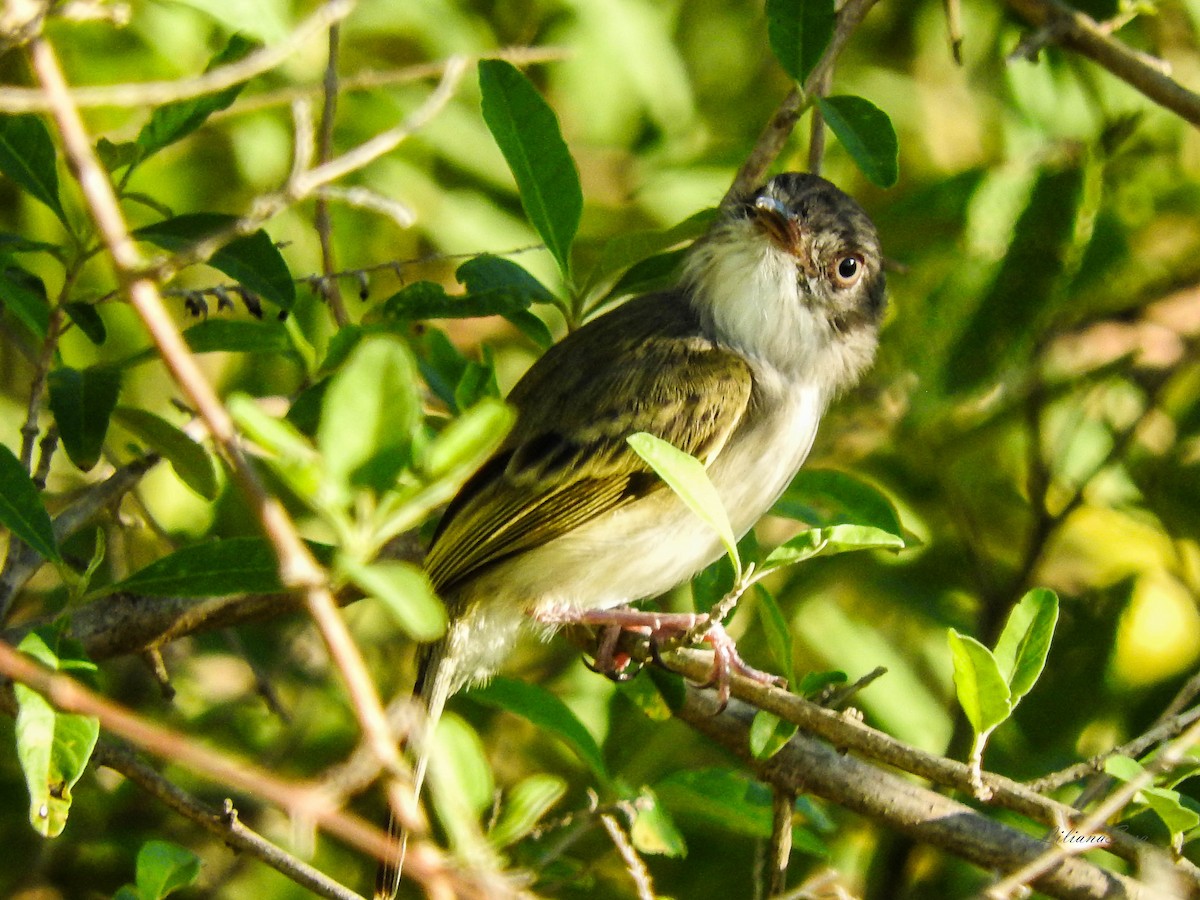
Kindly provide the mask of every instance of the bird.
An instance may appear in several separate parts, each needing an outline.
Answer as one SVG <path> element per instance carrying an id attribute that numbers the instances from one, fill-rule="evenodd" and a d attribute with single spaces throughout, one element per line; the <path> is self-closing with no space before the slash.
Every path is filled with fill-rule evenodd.
<path id="1" fill-rule="evenodd" d="M 821 417 L 832 400 L 858 382 L 874 358 L 887 297 L 882 250 L 875 225 L 857 202 L 818 174 L 787 172 L 722 202 L 707 232 L 688 249 L 675 287 L 635 297 L 570 332 L 532 365 L 506 398 L 516 412 L 515 424 L 495 454 L 467 481 L 444 512 L 426 556 L 425 569 L 447 608 L 449 624 L 444 637 L 420 647 L 415 695 L 425 704 L 427 737 L 453 694 L 494 674 L 523 632 L 662 594 L 693 576 L 725 552 L 718 534 L 678 498 L 626 441 L 634 433 L 647 432 L 694 456 L 704 465 L 738 537 L 748 531 L 788 486 L 811 449 Z M 391 900 L 399 886 L 404 841 L 389 822 L 396 852 L 378 871 L 375 899 Z M 414 777 L 418 794 L 427 768 L 428 752 L 418 737 Z"/>

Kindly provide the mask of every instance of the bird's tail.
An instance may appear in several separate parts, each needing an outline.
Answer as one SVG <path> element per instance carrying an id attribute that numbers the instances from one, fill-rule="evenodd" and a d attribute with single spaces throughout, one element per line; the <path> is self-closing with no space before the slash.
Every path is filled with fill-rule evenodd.
<path id="1" fill-rule="evenodd" d="M 419 698 L 425 708 L 424 724 L 414 733 L 411 744 L 416 750 L 413 787 L 414 798 L 419 801 L 427 771 L 433 734 L 454 686 L 455 676 L 454 661 L 448 653 L 448 639 L 443 639 L 422 647 L 413 697 Z M 408 834 L 396 820 L 394 812 L 389 811 L 387 830 L 389 845 L 389 857 L 377 868 L 374 900 L 395 900 L 401 880 L 408 838 Z"/>

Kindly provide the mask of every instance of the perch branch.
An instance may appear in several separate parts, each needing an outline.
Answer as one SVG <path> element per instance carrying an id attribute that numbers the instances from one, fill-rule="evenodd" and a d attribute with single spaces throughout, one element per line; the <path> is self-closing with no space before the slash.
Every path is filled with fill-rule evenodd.
<path id="1" fill-rule="evenodd" d="M 1178 115 L 1193 125 L 1200 128 L 1200 96 L 1183 86 L 1114 37 L 1091 17 L 1057 0 L 1007 0 L 1008 5 L 1030 24 L 1042 29 L 1051 40 L 1092 60 L 1118 78 L 1126 82 L 1154 102 Z"/>

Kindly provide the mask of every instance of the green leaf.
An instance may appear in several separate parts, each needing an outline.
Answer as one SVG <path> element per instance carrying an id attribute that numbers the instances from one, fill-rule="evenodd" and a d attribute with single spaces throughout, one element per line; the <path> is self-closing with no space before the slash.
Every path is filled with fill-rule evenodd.
<path id="1" fill-rule="evenodd" d="M 1072 165 L 1065 168 L 1054 167 L 1041 170 L 1031 190 L 1029 200 L 1012 229 L 1012 240 L 991 284 L 950 351 L 945 370 L 945 386 L 956 391 L 973 389 L 1000 376 L 998 370 L 1009 360 L 1027 359 L 1040 323 L 1045 322 L 1061 297 L 1061 283 L 1067 273 L 1084 195 L 1085 172 L 1081 166 Z"/>
<path id="2" fill-rule="evenodd" d="M 820 59 L 833 35 L 836 17 L 834 0 L 767 0 L 766 8 L 769 42 L 772 51 L 782 67 L 794 80 L 802 84 Z"/>
<path id="3" fill-rule="evenodd" d="M 107 336 L 107 330 L 103 320 L 96 308 L 92 304 L 80 302 L 71 302 L 63 305 L 63 308 L 72 321 L 87 337 L 93 344 L 99 346 L 105 343 Z"/>
<path id="4" fill-rule="evenodd" d="M 893 187 L 898 179 L 898 139 L 888 116 L 872 103 L 860 97 L 844 95 L 817 99 L 818 105 L 827 123 L 851 157 L 871 183 L 883 188 Z"/>
<path id="5" fill-rule="evenodd" d="M 432 737 L 429 772 L 434 803 L 443 826 L 449 834 L 453 845 L 469 858 L 471 854 L 468 849 L 476 846 L 478 833 L 476 822 L 483 811 L 490 807 L 493 800 L 494 782 L 483 746 L 476 732 L 459 717 L 447 712 L 440 719 Z"/>
<path id="6" fill-rule="evenodd" d="M 758 710 L 755 715 L 749 732 L 748 743 L 752 755 L 755 759 L 764 760 L 769 759 L 779 752 L 795 734 L 799 728 L 793 723 L 784 721 L 777 716 L 764 710 Z"/>
<path id="7" fill-rule="evenodd" d="M 949 638 L 954 670 L 954 681 L 959 702 L 977 735 L 985 735 L 1008 718 L 1012 709 L 1009 689 L 991 652 L 975 639 L 950 629 Z"/>
<path id="8" fill-rule="evenodd" d="M 998 666 L 1011 691 L 1011 703 L 1014 707 L 1033 686 L 1042 672 L 1050 647 L 1058 616 L 1058 598 L 1053 591 L 1041 587 L 1029 591 L 1013 609 L 997 643 L 994 654 Z"/>
<path id="9" fill-rule="evenodd" d="M 185 547 L 154 562 L 107 588 L 106 592 L 125 591 L 153 596 L 176 596 L 181 597 L 224 596 L 246 593 L 275 593 L 283 589 L 279 574 L 279 562 L 272 545 L 263 538 L 241 536 Z M 309 549 L 324 563 L 332 556 L 330 550 L 309 543 Z"/>
<path id="10" fill-rule="evenodd" d="M 200 874 L 201 859 L 190 850 L 169 842 L 154 840 L 144 843 L 137 856 L 136 880 L 138 896 L 143 900 L 159 900 L 179 889 L 193 884 Z"/>
<path id="11" fill-rule="evenodd" d="M 8 257 L 0 257 L 0 302 L 7 309 L 38 338 L 45 340 L 49 325 L 50 303 L 42 280 L 14 263 Z"/>
<path id="12" fill-rule="evenodd" d="M 479 65 L 483 118 L 512 171 L 524 209 L 565 275 L 569 277 L 571 248 L 582 213 L 582 194 L 577 170 L 563 138 L 554 112 L 524 75 L 511 64 L 501 60 L 482 60 Z"/>
<path id="13" fill-rule="evenodd" d="M 772 514 L 804 522 L 813 527 L 847 524 L 872 526 L 895 535 L 905 535 L 899 515 L 888 496 L 872 484 L 850 473 L 831 469 L 803 468 L 795 477 L 790 485 L 771 510 Z"/>
<path id="14" fill-rule="evenodd" d="M 417 369 L 411 353 L 403 342 L 391 336 L 381 335 L 365 338 L 355 347 L 345 365 L 333 376 L 325 396 L 316 438 L 331 484 L 337 491 L 353 486 L 368 486 L 382 492 L 392 485 L 397 474 L 409 463 L 412 436 L 421 419 Z"/>
<path id="15" fill-rule="evenodd" d="M 464 262 L 455 272 L 456 279 L 473 295 L 495 293 L 514 298 L 524 309 L 535 303 L 552 304 L 557 302 L 555 295 L 523 267 L 508 259 L 485 253 Z"/>
<path id="16" fill-rule="evenodd" d="M 741 568 L 736 539 L 723 504 L 702 463 L 669 443 L 645 431 L 628 436 L 627 441 L 631 448 L 651 467 L 688 507 L 715 531 L 724 545 L 740 578 Z"/>
<path id="17" fill-rule="evenodd" d="M 398 623 L 416 641 L 432 641 L 444 634 L 447 626 L 446 609 L 436 595 L 425 572 L 416 566 L 398 561 L 378 561 L 368 564 L 359 563 L 344 557 L 338 565 L 351 581 L 367 594 L 380 600 Z"/>
<path id="18" fill-rule="evenodd" d="M 903 539 L 896 535 L 875 527 L 855 525 L 836 525 L 825 528 L 810 529 L 801 533 L 773 550 L 764 561 L 763 568 L 775 568 L 796 563 L 820 556 L 826 556 L 858 550 L 879 549 L 900 550 L 905 546 Z"/>
<path id="19" fill-rule="evenodd" d="M 625 295 L 645 293 L 669 287 L 678 281 L 683 262 L 689 249 L 685 247 L 651 256 L 634 264 L 620 277 L 600 302 L 595 307 L 598 308 Z"/>
<path id="20" fill-rule="evenodd" d="M 25 191 L 51 209 L 63 224 L 67 226 L 67 218 L 60 199 L 56 165 L 56 152 L 50 133 L 42 119 L 34 114 L 20 115 L 0 115 L 0 171 Z"/>
<path id="21" fill-rule="evenodd" d="M 1178 791 L 1157 787 L 1146 787 L 1141 792 L 1146 803 L 1161 820 L 1171 833 L 1173 840 L 1183 834 L 1200 825 L 1200 814 L 1184 805 L 1184 799 Z"/>
<path id="22" fill-rule="evenodd" d="M 167 104 L 156 109 L 140 131 L 135 141 L 138 151 L 138 162 L 179 140 L 198 129 L 210 115 L 231 105 L 244 87 L 244 81 L 215 93 Z M 223 50 L 213 57 L 205 71 L 242 58 L 255 48 L 255 44 L 238 34 L 233 34 Z"/>
<path id="23" fill-rule="evenodd" d="M 194 353 L 217 352 L 273 353 L 290 354 L 295 350 L 284 324 L 276 322 L 241 321 L 213 318 L 190 327 L 183 332 L 183 336 Z"/>
<path id="24" fill-rule="evenodd" d="M 653 785 L 655 792 L 677 820 L 686 817 L 698 819 L 730 832 L 760 839 L 769 839 L 772 829 L 772 799 L 769 789 L 755 782 L 746 773 L 727 769 L 677 770 Z M 827 856 L 828 851 L 818 837 L 797 824 L 792 830 L 794 850 L 817 856 Z"/>
<path id="25" fill-rule="evenodd" d="M 772 594 L 760 583 L 757 588 L 758 609 L 772 658 L 778 671 L 782 672 L 789 685 L 795 684 L 794 659 L 794 644 L 791 630 L 782 611 Z"/>
<path id="26" fill-rule="evenodd" d="M 216 499 L 218 491 L 217 475 L 214 460 L 203 447 L 170 422 L 148 411 L 131 407 L 119 407 L 114 410 L 113 419 L 147 446 L 165 457 L 181 480 L 192 490 L 207 501 Z"/>
<path id="27" fill-rule="evenodd" d="M 310 441 L 287 419 L 279 419 L 266 413 L 255 400 L 243 394 L 235 393 L 227 401 L 227 407 L 240 431 L 270 454 L 266 462 L 298 496 L 308 502 L 315 504 L 319 501 L 322 486 L 325 482 L 323 461 Z"/>
<path id="28" fill-rule="evenodd" d="M 560 698 L 540 686 L 498 676 L 485 686 L 473 688 L 467 695 L 470 699 L 491 707 L 505 710 L 521 716 L 540 728 L 553 734 L 565 742 L 591 770 L 598 780 L 607 783 L 609 775 L 600 750 L 593 736 Z"/>
<path id="29" fill-rule="evenodd" d="M 48 375 L 49 405 L 54 415 L 65 450 L 73 463 L 83 471 L 88 471 L 98 462 L 112 412 L 116 404 L 120 388 L 120 373 L 115 369 L 96 367 L 80 370 L 64 367 L 53 371 Z"/>
<path id="30" fill-rule="evenodd" d="M 834 670 L 819 672 L 809 672 L 801 679 L 795 691 L 804 697 L 812 697 L 822 692 L 828 687 L 837 684 L 844 684 L 849 680 L 845 671 Z"/>
<path id="31" fill-rule="evenodd" d="M 32 827 L 45 837 L 56 837 L 63 831 L 72 801 L 71 789 L 82 775 L 98 739 L 99 723 L 96 718 L 59 712 L 38 693 L 20 683 L 13 684 L 18 709 L 15 726 L 17 754 L 30 795 L 29 817 Z M 27 634 L 17 648 L 54 670 L 92 672 L 96 668 L 85 656 L 78 642 L 64 639 L 54 629 L 39 629 Z"/>
<path id="32" fill-rule="evenodd" d="M 431 479 L 442 478 L 465 469 L 473 470 L 483 463 L 499 446 L 515 422 L 516 412 L 503 401 L 492 399 L 484 399 L 450 422 L 433 440 L 425 453 L 421 469 Z"/>
<path id="33" fill-rule="evenodd" d="M 0 445 L 0 523 L 8 528 L 14 535 L 47 560 L 59 561 L 59 554 L 51 520 L 42 502 L 40 492 L 19 460 L 6 445 Z"/>
<path id="34" fill-rule="evenodd" d="M 206 264 L 224 273 L 251 291 L 286 311 L 293 307 L 296 297 L 295 284 L 284 260 L 275 244 L 264 230 L 260 229 L 253 233 L 230 241 L 210 257 Z M 173 252 L 183 251 L 202 239 L 227 229 L 238 220 L 234 216 L 212 213 L 191 213 L 164 220 L 138 229 L 132 233 L 135 239 L 149 242 Z"/>
<path id="35" fill-rule="evenodd" d="M 39 252 L 45 252 L 55 255 L 61 254 L 61 248 L 55 244 L 32 239 L 25 236 L 6 232 L 0 232 L 0 252 L 6 253 Z"/>
<path id="36" fill-rule="evenodd" d="M 1128 782 L 1142 775 L 1145 770 L 1136 760 L 1125 756 L 1118 755 L 1106 758 L 1104 764 L 1104 772 L 1122 781 Z"/>
<path id="37" fill-rule="evenodd" d="M 630 828 L 630 838 L 634 846 L 640 853 L 678 858 L 686 857 L 687 849 L 684 839 L 667 811 L 651 789 L 643 788 L 633 804 L 636 814 Z"/>
<path id="38" fill-rule="evenodd" d="M 102 136 L 96 143 L 96 153 L 105 169 L 110 172 L 137 163 L 143 152 L 136 142 L 130 141 L 115 143 Z"/>
<path id="39" fill-rule="evenodd" d="M 508 792 L 498 820 L 489 832 L 489 840 L 498 848 L 507 847 L 529 834 L 550 809 L 566 794 L 567 784 L 561 777 L 545 774 L 535 774 L 523 779 Z"/>

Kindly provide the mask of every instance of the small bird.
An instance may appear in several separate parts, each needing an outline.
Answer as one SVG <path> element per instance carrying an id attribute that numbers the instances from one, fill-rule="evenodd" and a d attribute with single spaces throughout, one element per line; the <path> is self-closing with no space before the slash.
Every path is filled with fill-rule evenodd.
<path id="1" fill-rule="evenodd" d="M 493 674 L 522 634 L 539 622 L 556 622 L 661 594 L 691 577 L 725 552 L 717 534 L 679 499 L 627 444 L 629 435 L 647 431 L 702 461 L 739 536 L 749 530 L 787 487 L 811 449 L 820 418 L 833 397 L 856 383 L 873 359 L 886 298 L 881 248 L 875 227 L 859 205 L 827 180 L 812 174 L 784 173 L 751 193 L 725 200 L 709 230 L 688 252 L 677 287 L 637 297 L 577 329 L 545 353 L 514 387 L 507 401 L 518 411 L 515 425 L 500 449 L 466 484 L 446 510 L 426 558 L 426 570 L 449 610 L 448 633 L 422 648 L 415 692 L 426 704 L 428 735 L 452 694 Z M 394 860 L 379 867 L 375 897 L 393 898 L 399 885 L 402 840 Z M 418 792 L 425 775 L 427 752 L 419 746 L 415 774 Z"/>

